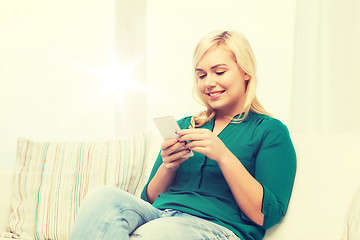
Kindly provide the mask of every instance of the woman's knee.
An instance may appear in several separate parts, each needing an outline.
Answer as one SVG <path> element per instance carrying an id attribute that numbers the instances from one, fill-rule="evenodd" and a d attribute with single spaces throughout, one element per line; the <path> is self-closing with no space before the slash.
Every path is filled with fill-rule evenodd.
<path id="1" fill-rule="evenodd" d="M 82 204 L 81 205 L 87 206 L 91 206 L 99 208 L 104 207 L 115 207 L 119 205 L 119 204 L 124 205 L 131 204 L 131 199 L 136 196 L 134 196 L 127 192 L 121 189 L 115 187 L 105 186 L 98 186 L 91 188 L 86 195 Z"/>
<path id="2" fill-rule="evenodd" d="M 80 204 L 80 211 L 81 215 L 93 216 L 106 215 L 112 214 L 115 212 L 119 213 L 126 212 L 130 214 L 134 214 L 139 216 L 146 221 L 151 220 L 160 216 L 160 211 L 147 202 L 125 191 L 118 188 L 106 186 L 99 186 L 93 188 L 89 190 L 85 198 L 83 203 Z"/>

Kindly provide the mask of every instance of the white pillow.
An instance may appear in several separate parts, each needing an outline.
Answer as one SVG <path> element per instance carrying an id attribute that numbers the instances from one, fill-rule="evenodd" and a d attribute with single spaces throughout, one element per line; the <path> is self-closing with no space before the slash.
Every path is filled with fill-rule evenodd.
<path id="1" fill-rule="evenodd" d="M 147 144 L 147 134 L 140 134 L 132 137 L 114 140 L 90 142 L 39 142 L 23 139 L 18 139 L 17 155 L 12 202 L 12 212 L 10 216 L 8 232 L 3 235 L 8 237 L 26 239 L 67 239 L 76 215 L 83 199 L 89 189 L 95 186 L 102 185 L 115 186 L 134 194 L 141 191 L 142 178 L 145 168 Z"/>

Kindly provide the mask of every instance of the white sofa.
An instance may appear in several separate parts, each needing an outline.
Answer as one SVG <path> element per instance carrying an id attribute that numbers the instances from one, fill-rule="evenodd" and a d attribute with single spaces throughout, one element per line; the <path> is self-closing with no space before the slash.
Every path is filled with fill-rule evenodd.
<path id="1" fill-rule="evenodd" d="M 292 134 L 292 138 L 297 152 L 298 164 L 295 183 L 288 211 L 283 220 L 277 225 L 268 231 L 265 237 L 266 240 L 317 240 L 321 239 L 332 240 L 337 240 L 341 239 L 344 227 L 344 223 L 347 210 L 356 189 L 360 182 L 360 133 L 343 133 L 341 134 Z M 0 232 L 5 231 L 10 211 L 10 203 L 12 189 L 13 173 L 12 169 L 0 169 L 0 189 L 1 193 L 0 206 Z M 157 134 L 154 134 L 150 150 L 148 168 L 145 174 L 149 174 L 152 162 L 157 154 L 161 140 Z"/>

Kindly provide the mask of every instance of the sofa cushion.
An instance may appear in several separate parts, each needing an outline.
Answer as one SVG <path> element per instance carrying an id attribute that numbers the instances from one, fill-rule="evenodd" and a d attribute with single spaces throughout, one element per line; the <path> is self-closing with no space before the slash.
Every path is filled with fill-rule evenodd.
<path id="1" fill-rule="evenodd" d="M 17 161 L 15 171 L 12 201 L 12 210 L 9 221 L 9 229 L 5 236 L 24 239 L 67 239 L 76 215 L 84 197 L 89 189 L 95 186 L 102 185 L 115 186 L 137 195 L 141 190 L 142 178 L 145 169 L 147 141 L 147 134 L 140 134 L 133 137 L 103 141 L 83 142 L 40 142 L 23 139 L 18 139 L 17 154 Z"/>

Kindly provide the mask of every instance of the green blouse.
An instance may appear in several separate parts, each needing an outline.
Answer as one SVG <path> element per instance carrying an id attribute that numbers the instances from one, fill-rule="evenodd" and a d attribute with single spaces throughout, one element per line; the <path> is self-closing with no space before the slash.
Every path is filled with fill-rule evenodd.
<path id="1" fill-rule="evenodd" d="M 216 161 L 208 158 L 202 154 L 194 152 L 194 156 L 190 158 L 179 166 L 174 182 L 167 192 L 160 194 L 152 205 L 159 209 L 174 209 L 200 217 L 223 226 L 231 230 L 242 239 L 262 239 L 267 229 L 279 222 L 286 212 L 292 190 L 296 169 L 296 154 L 286 126 L 276 119 L 250 111 L 246 119 L 240 123 L 230 123 L 218 136 L 232 153 L 236 156 L 249 172 L 263 187 L 264 191 L 262 211 L 265 217 L 263 226 L 258 225 L 252 221 L 240 210 L 224 177 Z M 154 165 L 148 183 L 153 178 L 162 161 L 160 153 Z M 187 117 L 178 121 L 180 128 L 184 129 L 189 127 L 191 117 Z M 214 118 L 208 123 L 201 127 L 212 130 L 214 126 Z M 141 195 L 142 199 L 147 200 L 146 192 L 147 184 Z"/>

